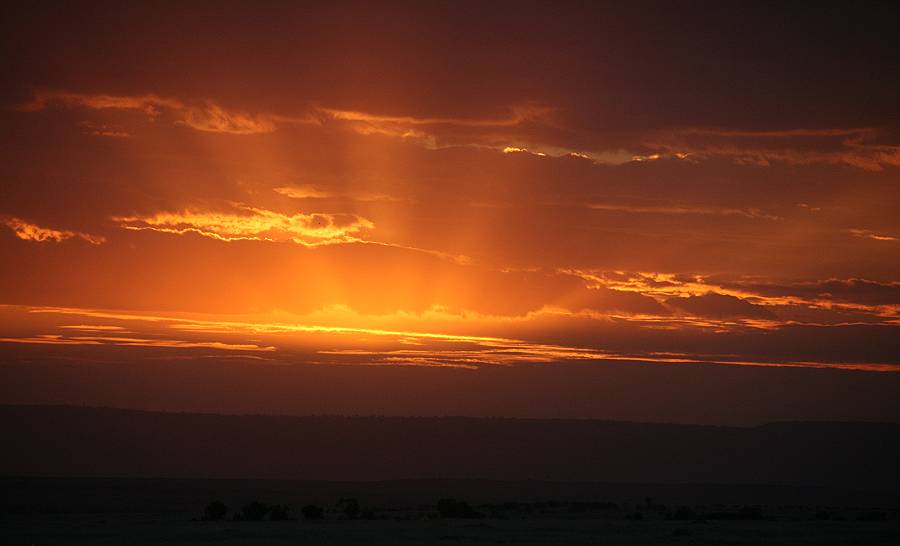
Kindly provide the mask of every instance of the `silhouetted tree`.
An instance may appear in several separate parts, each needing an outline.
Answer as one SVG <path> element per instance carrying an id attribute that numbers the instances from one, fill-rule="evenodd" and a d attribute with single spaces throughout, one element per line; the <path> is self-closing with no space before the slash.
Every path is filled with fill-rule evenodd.
<path id="1" fill-rule="evenodd" d="M 302 514 L 306 520 L 320 520 L 324 519 L 324 508 L 314 505 L 307 505 L 302 508 Z"/>
<path id="2" fill-rule="evenodd" d="M 359 516 L 360 510 L 360 505 L 357 499 L 353 498 L 341 498 L 336 505 L 337 510 L 341 512 L 349 519 L 355 519 Z"/>
<path id="3" fill-rule="evenodd" d="M 672 517 L 676 520 L 692 520 L 696 518 L 694 510 L 689 507 L 685 506 L 679 506 L 675 511 Z"/>
<path id="4" fill-rule="evenodd" d="M 249 521 L 258 521 L 264 519 L 269 511 L 269 507 L 264 503 L 257 501 L 253 501 L 243 506 L 242 510 L 243 518 Z"/>
<path id="5" fill-rule="evenodd" d="M 275 521 L 284 521 L 290 519 L 290 508 L 286 505 L 277 505 L 272 505 L 269 509 L 269 516 L 270 520 Z"/>
<path id="6" fill-rule="evenodd" d="M 482 513 L 475 511 L 467 502 L 457 500 L 453 498 L 446 498 L 439 500 L 437 506 L 438 512 L 442 518 L 457 518 L 480 519 L 486 517 Z"/>
<path id="7" fill-rule="evenodd" d="M 222 520 L 227 515 L 228 509 L 224 503 L 220 501 L 213 501 L 206 506 L 204 510 L 203 520 L 208 521 L 215 521 Z"/>

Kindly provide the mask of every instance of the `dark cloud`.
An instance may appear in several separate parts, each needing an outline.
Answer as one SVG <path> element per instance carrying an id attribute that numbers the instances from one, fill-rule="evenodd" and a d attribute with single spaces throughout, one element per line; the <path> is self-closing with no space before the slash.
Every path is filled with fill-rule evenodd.
<path id="1" fill-rule="evenodd" d="M 608 288 L 599 287 L 589 289 L 582 294 L 586 296 L 584 303 L 567 305 L 568 308 L 574 311 L 591 310 L 605 312 L 617 312 L 630 314 L 667 315 L 669 311 L 653 298 L 639 293 L 608 289 Z"/>
<path id="2" fill-rule="evenodd" d="M 893 305 L 900 304 L 900 282 L 880 282 L 863 279 L 832 279 L 815 281 L 788 283 L 765 283 L 749 281 L 736 281 L 718 280 L 713 277 L 707 280 L 722 287 L 747 291 L 763 296 L 778 297 L 792 296 L 809 300 L 819 299 L 840 302 L 857 303 L 867 305 Z"/>
<path id="3" fill-rule="evenodd" d="M 756 305 L 734 296 L 710 292 L 703 295 L 670 298 L 665 301 L 666 305 L 697 316 L 720 319 L 731 318 L 742 318 L 775 319 L 775 315 L 763 306 Z"/>

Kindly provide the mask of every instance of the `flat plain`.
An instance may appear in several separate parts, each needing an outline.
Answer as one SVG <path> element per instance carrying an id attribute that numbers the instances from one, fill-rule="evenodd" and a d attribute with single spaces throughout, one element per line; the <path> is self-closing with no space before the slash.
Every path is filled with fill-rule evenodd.
<path id="1" fill-rule="evenodd" d="M 599 544 L 622 545 L 653 544 L 897 545 L 900 541 L 900 496 L 889 492 L 856 492 L 825 488 L 700 485 L 470 481 L 307 482 L 260 480 L 212 480 L 25 478 L 2 478 L 3 500 L 0 522 L 0 543 L 10 546 L 97 545 L 190 545 L 219 544 L 241 546 L 317 544 Z M 288 507 L 288 520 L 233 520 L 251 500 Z M 470 501 L 474 517 L 441 517 L 438 501 L 447 495 Z M 221 521 L 202 521 L 205 505 L 219 499 L 230 509 Z M 302 508 L 311 504 L 323 508 L 323 520 L 304 520 Z M 347 498 L 356 498 L 362 510 L 351 519 L 339 502 Z"/>

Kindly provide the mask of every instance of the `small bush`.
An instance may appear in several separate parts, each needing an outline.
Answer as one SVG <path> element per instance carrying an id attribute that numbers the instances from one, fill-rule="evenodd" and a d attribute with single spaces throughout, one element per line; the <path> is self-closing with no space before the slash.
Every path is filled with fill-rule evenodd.
<path id="1" fill-rule="evenodd" d="M 269 512 L 269 508 L 265 503 L 254 501 L 245 505 L 242 509 L 243 519 L 249 521 L 259 521 L 264 519 Z"/>
<path id="2" fill-rule="evenodd" d="M 228 512 L 228 508 L 222 501 L 213 501 L 206 506 L 204 510 L 204 514 L 202 518 L 205 521 L 218 521 L 224 519 Z"/>
<path id="3" fill-rule="evenodd" d="M 290 519 L 290 508 L 285 505 L 279 505 L 275 504 L 277 505 L 272 505 L 269 509 L 269 516 L 270 520 L 275 521 L 285 521 Z"/>
<path id="4" fill-rule="evenodd" d="M 451 498 L 445 498 L 438 501 L 437 508 L 441 518 L 454 518 L 481 519 L 485 517 L 482 513 L 475 511 L 466 501 L 461 501 Z"/>
<path id="5" fill-rule="evenodd" d="M 360 505 L 357 499 L 353 498 L 341 498 L 336 505 L 337 510 L 342 513 L 349 519 L 358 519 L 361 509 Z"/>
<path id="6" fill-rule="evenodd" d="M 324 508 L 314 505 L 308 505 L 303 507 L 301 511 L 303 516 L 306 520 L 320 520 L 324 519 Z"/>
<path id="7" fill-rule="evenodd" d="M 696 516 L 694 510 L 686 506 L 678 507 L 672 516 L 673 519 L 678 520 L 693 520 Z"/>

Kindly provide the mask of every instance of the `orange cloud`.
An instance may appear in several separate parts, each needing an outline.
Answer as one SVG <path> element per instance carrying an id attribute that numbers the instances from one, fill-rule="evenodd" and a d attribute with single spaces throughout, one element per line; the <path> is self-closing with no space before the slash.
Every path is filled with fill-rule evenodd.
<path id="1" fill-rule="evenodd" d="M 524 138 L 530 127 L 536 125 L 547 126 L 552 125 L 551 115 L 556 109 L 537 103 L 523 103 L 508 106 L 508 116 L 489 118 L 440 117 L 376 114 L 368 112 L 321 107 L 314 107 L 314 114 L 322 124 L 335 124 L 362 135 L 379 135 L 407 140 L 431 149 L 459 146 L 495 149 L 499 151 L 516 149 L 529 139 Z M 539 152 L 530 152 L 536 155 L 545 155 L 543 150 Z M 540 142 L 535 142 L 534 146 L 542 146 Z M 562 156 L 571 151 L 564 150 Z"/>
<path id="2" fill-rule="evenodd" d="M 71 339 L 55 334 L 42 334 L 37 336 L 19 337 L 15 338 L 11 337 L 6 337 L 0 338 L 0 342 L 5 343 L 34 344 L 43 345 L 101 345 L 100 341 L 80 340 Z"/>
<path id="3" fill-rule="evenodd" d="M 109 109 L 120 110 L 134 110 L 144 112 L 150 119 L 156 119 L 164 113 L 170 113 L 175 116 L 175 123 L 187 126 L 199 131 L 243 135 L 273 132 L 276 127 L 275 118 L 263 115 L 255 116 L 247 113 L 227 110 L 211 101 L 207 101 L 200 105 L 190 105 L 176 99 L 164 98 L 152 94 L 137 96 L 121 96 L 101 94 L 83 94 L 64 91 L 42 91 L 35 94 L 31 101 L 18 107 L 18 111 L 29 112 L 42 111 L 55 104 L 67 107 L 78 107 L 99 110 Z M 101 136 L 125 136 L 120 132 L 114 135 L 106 134 Z"/>
<path id="4" fill-rule="evenodd" d="M 580 150 L 558 140 L 561 133 L 576 134 L 575 129 L 563 126 L 550 116 L 556 109 L 536 104 L 524 104 L 512 107 L 510 116 L 496 119 L 465 119 L 375 115 L 370 113 L 322 108 L 318 110 L 332 119 L 350 123 L 353 130 L 362 134 L 377 134 L 416 140 L 428 147 L 456 146 L 460 145 L 491 148 L 509 154 L 519 153 L 539 156 L 586 158 L 596 163 L 619 164 L 631 161 L 651 161 L 665 158 L 679 160 L 696 160 L 721 156 L 730 157 L 740 163 L 767 165 L 775 161 L 796 164 L 826 163 L 847 165 L 870 171 L 880 171 L 886 166 L 900 166 L 900 146 L 877 143 L 880 130 L 872 128 L 797 129 L 774 131 L 757 131 L 692 128 L 656 131 L 645 135 L 630 136 L 616 147 L 584 145 Z M 637 150 L 653 150 L 649 153 L 638 153 L 627 149 Z M 545 130 L 534 130 L 538 125 Z"/>
<path id="5" fill-rule="evenodd" d="M 880 130 L 872 128 L 795 129 L 772 131 L 757 131 L 690 128 L 655 131 L 644 135 L 630 135 L 616 147 L 585 144 L 580 150 L 562 142 L 561 134 L 576 135 L 578 130 L 563 125 L 551 116 L 556 109 L 533 103 L 511 106 L 509 117 L 490 119 L 471 119 L 376 115 L 365 112 L 320 108 L 316 111 L 329 119 L 349 123 L 351 128 L 361 134 L 376 134 L 415 140 L 428 147 L 467 146 L 490 148 L 509 154 L 518 153 L 543 156 L 584 158 L 597 163 L 612 164 L 658 160 L 663 158 L 692 161 L 720 156 L 730 157 L 739 163 L 766 165 L 776 161 L 794 164 L 826 163 L 847 165 L 870 171 L 880 171 L 886 166 L 900 166 L 900 146 L 877 143 Z M 651 153 L 639 153 L 635 150 L 647 150 Z"/>
<path id="6" fill-rule="evenodd" d="M 658 299 L 670 307 L 705 319 L 692 321 L 696 325 L 720 326 L 738 322 L 762 328 L 769 328 L 794 324 L 818 325 L 863 322 L 892 324 L 900 317 L 900 283 L 880 283 L 863 279 L 832 279 L 810 282 L 776 282 L 757 279 L 733 279 L 646 272 L 595 272 L 575 270 L 561 270 L 585 280 L 591 287 L 607 287 L 619 292 L 641 294 Z M 661 320 L 677 327 L 678 317 L 645 317 L 641 320 Z"/>
<path id="7" fill-rule="evenodd" d="M 197 108 L 187 108 L 182 111 L 184 116 L 182 123 L 196 130 L 210 132 L 243 135 L 262 133 L 269 133 L 275 130 L 276 126 L 273 120 L 264 116 L 253 116 L 244 113 L 228 111 L 213 103 L 209 102 L 205 106 Z"/>
<path id="8" fill-rule="evenodd" d="M 900 372 L 900 365 L 892 362 L 862 361 L 827 361 L 803 358 L 796 359 L 734 354 L 719 354 L 709 351 L 603 349 L 575 344 L 544 343 L 500 336 L 443 333 L 421 330 L 398 330 L 367 327 L 333 326 L 291 322 L 266 322 L 261 315 L 253 322 L 212 318 L 150 315 L 65 308 L 29 308 L 27 312 L 45 315 L 80 316 L 95 320 L 126 321 L 130 329 L 142 333 L 127 336 L 101 332 L 88 335 L 46 334 L 0 338 L 0 343 L 48 345 L 81 345 L 127 347 L 152 347 L 166 349 L 204 348 L 225 351 L 266 352 L 271 362 L 348 365 L 431 366 L 478 369 L 484 366 L 507 366 L 599 361 L 680 364 L 710 364 L 767 367 L 792 367 L 885 372 Z M 212 333 L 228 341 L 206 339 Z M 310 359 L 310 354 L 318 355 L 325 360 Z M 297 347 L 304 347 L 302 353 L 296 353 Z M 487 322 L 478 327 L 491 327 Z"/>
<path id="9" fill-rule="evenodd" d="M 900 166 L 900 146 L 877 143 L 880 131 L 873 128 L 859 128 L 801 129 L 765 131 L 728 130 L 700 128 L 685 128 L 672 130 L 658 131 L 643 143 L 647 147 L 665 154 L 696 158 L 729 157 L 740 163 L 762 165 L 768 165 L 772 162 L 782 162 L 798 165 L 818 163 L 842 164 L 870 171 L 881 171 L 886 166 Z"/>
<path id="10" fill-rule="evenodd" d="M 141 111 L 153 120 L 166 113 L 176 116 L 175 122 L 200 131 L 244 135 L 274 132 L 279 125 L 323 125 L 334 122 L 347 124 L 350 129 L 361 134 L 377 134 L 406 138 L 410 137 L 433 144 L 448 130 L 469 128 L 479 130 L 488 130 L 515 127 L 532 120 L 543 118 L 550 112 L 550 108 L 533 104 L 524 104 L 511 107 L 509 117 L 490 119 L 447 118 L 380 115 L 357 111 L 336 109 L 305 104 L 306 115 L 298 116 L 265 113 L 253 114 L 227 109 L 210 100 L 199 104 L 189 104 L 180 100 L 151 94 L 131 96 L 81 93 L 43 90 L 36 92 L 30 101 L 17 107 L 22 112 L 40 112 L 53 105 L 101 110 L 108 109 Z"/>
<path id="11" fill-rule="evenodd" d="M 721 207 L 683 206 L 638 206 L 604 203 L 594 203 L 587 205 L 590 209 L 618 212 L 645 214 L 699 215 L 730 216 L 743 216 L 749 218 L 755 218 L 771 220 L 780 220 L 780 217 L 764 213 L 758 209 L 754 208 L 741 209 Z"/>
<path id="12" fill-rule="evenodd" d="M 382 127 L 386 130 L 390 127 L 421 126 L 489 127 L 512 127 L 527 121 L 542 118 L 554 110 L 551 108 L 533 103 L 529 103 L 513 106 L 510 110 L 510 115 L 506 117 L 489 119 L 425 117 L 380 115 L 365 112 L 325 108 L 318 109 L 323 113 L 337 120 L 360 122 L 367 124 L 373 127 Z"/>
<path id="13" fill-rule="evenodd" d="M 894 242 L 900 242 L 900 238 L 892 236 L 880 234 L 873 232 L 869 230 L 859 229 L 850 229 L 849 232 L 853 235 L 857 237 L 870 239 L 879 241 Z"/>
<path id="14" fill-rule="evenodd" d="M 150 231 L 180 235 L 191 233 L 225 242 L 242 241 L 291 242 L 309 247 L 351 243 L 400 249 L 429 255 L 460 265 L 471 263 L 472 257 L 408 245 L 371 240 L 363 237 L 366 232 L 375 228 L 374 223 L 363 217 L 348 213 L 309 213 L 285 214 L 265 209 L 238 204 L 236 213 L 187 210 L 179 212 L 163 212 L 147 215 L 115 216 L 110 218 L 124 229 L 132 231 Z"/>
<path id="15" fill-rule="evenodd" d="M 35 224 L 27 222 L 19 218 L 12 217 L 2 220 L 4 224 L 11 229 L 18 238 L 26 241 L 47 242 L 61 242 L 68 239 L 75 238 L 80 238 L 92 244 L 98 245 L 105 242 L 105 237 L 67 230 L 60 230 L 39 226 Z"/>
<path id="16" fill-rule="evenodd" d="M 767 320 L 772 320 L 776 318 L 774 314 L 763 306 L 753 304 L 735 296 L 715 293 L 711 291 L 702 295 L 694 295 L 686 297 L 674 297 L 666 300 L 666 304 L 677 309 L 697 316 L 722 319 L 733 318 L 751 318 Z"/>
<path id="17" fill-rule="evenodd" d="M 153 94 L 129 96 L 44 90 L 36 92 L 30 101 L 17 107 L 18 111 L 37 112 L 54 105 L 102 110 L 108 109 L 141 111 L 154 120 L 166 114 L 174 117 L 174 123 L 200 131 L 238 135 L 270 133 L 283 125 L 322 125 L 339 124 L 358 134 L 385 136 L 411 140 L 429 148 L 467 146 L 493 149 L 507 153 L 517 152 L 540 156 L 571 156 L 608 164 L 656 160 L 664 158 L 696 160 L 717 157 L 730 157 L 739 163 L 762 165 L 778 162 L 800 165 L 818 163 L 841 164 L 871 171 L 880 171 L 886 166 L 900 166 L 900 146 L 878 143 L 880 131 L 874 128 L 844 128 L 767 130 L 755 131 L 690 127 L 660 130 L 627 136 L 617 145 L 598 145 L 596 139 L 605 140 L 602 134 L 576 136 L 579 131 L 562 123 L 553 115 L 558 109 L 536 103 L 524 103 L 510 106 L 508 116 L 491 118 L 439 117 L 377 114 L 363 111 L 331 108 L 308 103 L 301 106 L 302 114 L 264 113 L 254 114 L 228 109 L 212 101 L 190 103 Z M 127 132 L 100 130 L 90 133 L 99 136 L 125 136 Z M 585 142 L 579 150 L 566 141 L 573 139 Z"/>
<path id="18" fill-rule="evenodd" d="M 30 101 L 17 107 L 17 110 L 25 112 L 35 112 L 47 109 L 50 105 L 55 104 L 71 107 L 82 107 L 92 109 L 106 109 L 139 110 L 144 112 L 151 117 L 159 116 L 159 108 L 167 108 L 176 110 L 183 109 L 184 105 L 178 101 L 162 98 L 152 94 L 137 96 L 119 96 L 103 94 L 83 94 L 64 91 L 40 91 L 35 93 Z"/>
<path id="19" fill-rule="evenodd" d="M 123 347 L 147 347 L 183 349 L 188 348 L 201 348 L 234 351 L 275 351 L 274 347 L 248 343 L 240 344 L 227 343 L 215 341 L 199 341 L 125 337 L 115 336 L 67 336 L 55 334 L 39 334 L 41 335 L 15 338 L 10 337 L 0 338 L 0 342 L 29 344 L 50 345 L 107 345 Z"/>
<path id="20" fill-rule="evenodd" d="M 312 198 L 319 199 L 337 197 L 338 194 L 322 190 L 310 185 L 297 185 L 295 186 L 285 186 L 273 188 L 275 192 L 288 197 L 298 199 L 307 199 Z"/>
<path id="21" fill-rule="evenodd" d="M 402 201 L 403 199 L 386 194 L 362 192 L 333 192 L 323 190 L 311 185 L 293 185 L 273 188 L 273 191 L 285 196 L 296 199 L 314 199 L 343 198 L 361 201 Z"/>
<path id="22" fill-rule="evenodd" d="M 374 229 L 374 224 L 367 219 L 351 214 L 298 213 L 290 215 L 259 208 L 239 205 L 240 213 L 187 211 L 179 212 L 163 212 L 141 216 L 119 216 L 111 218 L 127 230 L 149 230 L 176 234 L 193 233 L 224 241 L 250 240 L 271 241 L 289 241 L 308 246 L 361 241 L 355 236 L 365 230 Z"/>
<path id="23" fill-rule="evenodd" d="M 87 134 L 94 136 L 116 138 L 130 138 L 132 135 L 118 127 L 108 125 L 95 123 L 89 121 L 85 121 L 79 124 L 85 129 Z"/>

